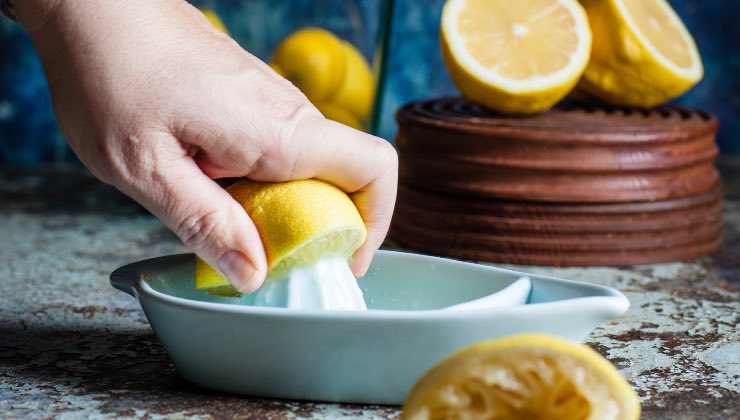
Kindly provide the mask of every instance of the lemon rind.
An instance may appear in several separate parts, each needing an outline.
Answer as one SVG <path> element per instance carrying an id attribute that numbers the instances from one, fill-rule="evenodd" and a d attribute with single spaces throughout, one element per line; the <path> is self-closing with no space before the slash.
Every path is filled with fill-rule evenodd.
<path id="1" fill-rule="evenodd" d="M 622 419 L 639 419 L 640 413 L 640 406 L 637 394 L 611 363 L 605 359 L 593 349 L 557 337 L 533 333 L 528 333 L 483 341 L 460 350 L 447 357 L 432 368 L 415 384 L 403 405 L 401 419 L 418 419 L 429 418 L 425 403 L 430 399 L 428 394 L 438 388 L 438 380 L 446 377 L 466 363 L 479 362 L 483 356 L 503 350 L 514 352 L 518 349 L 529 350 L 536 349 L 556 355 L 565 355 L 582 364 L 604 380 L 605 384 L 610 390 L 614 391 L 613 395 L 620 398 L 620 413 Z"/>
<path id="2" fill-rule="evenodd" d="M 619 13 L 621 18 L 634 35 L 643 48 L 649 51 L 651 56 L 661 65 L 668 69 L 671 73 L 688 81 L 695 82 L 702 78 L 703 74 L 703 67 L 700 55 L 695 42 L 693 38 L 683 22 L 672 7 L 663 0 L 655 0 L 669 17 L 672 23 L 675 24 L 682 36 L 683 40 L 688 48 L 692 63 L 692 67 L 686 68 L 679 66 L 674 62 L 666 57 L 657 50 L 646 36 L 641 31 L 622 0 L 612 0 Z"/>

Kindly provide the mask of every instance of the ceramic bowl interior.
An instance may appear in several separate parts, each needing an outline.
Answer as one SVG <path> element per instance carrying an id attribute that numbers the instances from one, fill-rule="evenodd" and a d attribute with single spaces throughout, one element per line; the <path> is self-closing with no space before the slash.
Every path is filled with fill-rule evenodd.
<path id="1" fill-rule="evenodd" d="M 415 259 L 406 253 L 381 251 L 382 257 L 376 259 L 367 274 L 358 281 L 368 308 L 372 311 L 431 311 L 462 304 L 500 292 L 518 280 L 533 277 L 531 288 L 523 300 L 526 304 L 538 304 L 571 299 L 600 296 L 609 297 L 616 296 L 612 289 L 564 280 L 560 283 L 543 282 L 541 277 L 494 267 L 419 255 Z M 147 283 L 153 290 L 174 297 L 196 301 L 240 305 L 241 298 L 215 295 L 194 288 L 194 264 L 174 264 L 170 261 L 160 260 L 156 274 L 147 276 Z M 179 262 L 189 257 L 181 256 Z"/>

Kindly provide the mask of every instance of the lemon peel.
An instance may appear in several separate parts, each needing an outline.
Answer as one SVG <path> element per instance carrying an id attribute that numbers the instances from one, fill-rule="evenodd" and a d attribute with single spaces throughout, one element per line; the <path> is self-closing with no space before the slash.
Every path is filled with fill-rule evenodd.
<path id="1" fill-rule="evenodd" d="M 481 342 L 455 353 L 431 369 L 417 382 L 404 403 L 402 419 L 413 420 L 452 418 L 519 419 L 525 418 L 548 419 L 628 420 L 639 418 L 640 407 L 637 395 L 612 364 L 589 347 L 552 336 L 536 334 L 525 334 Z"/>

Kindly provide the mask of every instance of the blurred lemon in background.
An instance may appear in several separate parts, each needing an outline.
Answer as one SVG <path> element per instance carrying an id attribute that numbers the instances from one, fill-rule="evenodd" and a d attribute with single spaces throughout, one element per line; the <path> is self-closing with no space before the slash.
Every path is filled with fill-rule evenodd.
<path id="1" fill-rule="evenodd" d="M 677 14 L 665 0 L 582 0 L 594 35 L 592 55 L 579 88 L 612 104 L 645 107 L 655 106 L 682 94 L 702 78 L 703 70 L 700 56 L 694 41 Z"/>
<path id="2" fill-rule="evenodd" d="M 223 22 L 217 14 L 213 10 L 203 7 L 198 8 L 205 16 L 212 26 L 224 33 L 228 35 L 229 32 Z"/>
<path id="3" fill-rule="evenodd" d="M 506 0 L 448 0 L 443 9 L 441 27 L 442 54 L 451 77 L 466 98 L 500 112 L 510 114 L 528 114 L 548 109 L 565 96 L 577 83 L 587 65 L 591 47 L 591 34 L 585 12 L 577 0 L 537 0 L 522 2 Z"/>
<path id="4" fill-rule="evenodd" d="M 268 65 L 279 75 L 284 78 L 286 78 L 286 75 L 284 71 L 278 65 L 273 62 L 268 63 Z"/>
<path id="5" fill-rule="evenodd" d="M 267 278 L 277 276 L 296 266 L 308 266 L 317 262 L 320 258 L 338 256 L 349 258 L 365 241 L 367 233 L 364 223 L 355 205 L 345 192 L 333 185 L 323 181 L 311 179 L 276 183 L 260 182 L 243 179 L 228 187 L 227 191 L 242 205 L 256 226 L 264 246 L 268 265 Z M 195 274 L 196 289 L 207 289 L 218 294 L 232 294 L 236 291 L 225 278 L 201 259 L 196 257 Z"/>
<path id="6" fill-rule="evenodd" d="M 273 55 L 272 63 L 282 71 L 285 77 L 301 90 L 312 103 L 320 103 L 326 101 L 337 91 L 345 76 L 346 63 L 341 41 L 328 31 L 318 28 L 307 28 L 295 32 L 284 39 L 276 48 Z"/>
<path id="7" fill-rule="evenodd" d="M 362 122 L 368 118 L 372 108 L 375 84 L 368 62 L 352 44 L 342 40 L 324 29 L 311 27 L 299 30 L 286 37 L 275 49 L 270 66 L 279 74 L 289 80 L 304 93 L 307 97 L 326 117 L 355 128 L 362 129 Z"/>
<path id="8" fill-rule="evenodd" d="M 349 110 L 333 103 L 316 104 L 317 109 L 321 112 L 324 117 L 356 129 L 361 130 L 363 129 L 363 123 Z"/>
<path id="9" fill-rule="evenodd" d="M 640 418 L 640 404 L 635 392 L 612 364 L 588 346 L 547 335 L 528 334 L 508 337 L 481 342 L 452 355 L 427 372 L 412 389 L 403 406 L 402 419 L 413 420 L 440 419 L 512 419 L 632 420 Z"/>
<path id="10" fill-rule="evenodd" d="M 332 104 L 343 108 L 350 112 L 357 118 L 361 120 L 366 118 L 370 114 L 373 101 L 374 91 L 374 80 L 368 63 L 359 51 L 351 44 L 343 40 L 341 44 L 343 54 L 345 61 L 345 75 L 339 86 L 338 90 L 331 96 L 328 102 Z"/>

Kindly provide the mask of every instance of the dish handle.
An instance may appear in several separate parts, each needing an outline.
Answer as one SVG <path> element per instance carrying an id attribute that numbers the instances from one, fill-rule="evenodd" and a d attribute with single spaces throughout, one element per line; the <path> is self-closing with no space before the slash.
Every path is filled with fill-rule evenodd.
<path id="1" fill-rule="evenodd" d="M 112 272 L 110 276 L 110 283 L 113 287 L 134 297 L 136 297 L 136 288 L 139 281 L 143 280 L 144 275 L 141 269 L 143 264 L 139 263 L 134 263 L 120 267 Z"/>
<path id="2" fill-rule="evenodd" d="M 151 272 L 155 269 L 162 269 L 171 265 L 178 266 L 182 264 L 186 261 L 194 262 L 194 254 L 190 253 L 186 253 L 153 258 L 132 263 L 118 268 L 111 273 L 110 278 L 110 284 L 115 288 L 137 298 L 137 290 L 141 282 L 147 280 Z"/>

